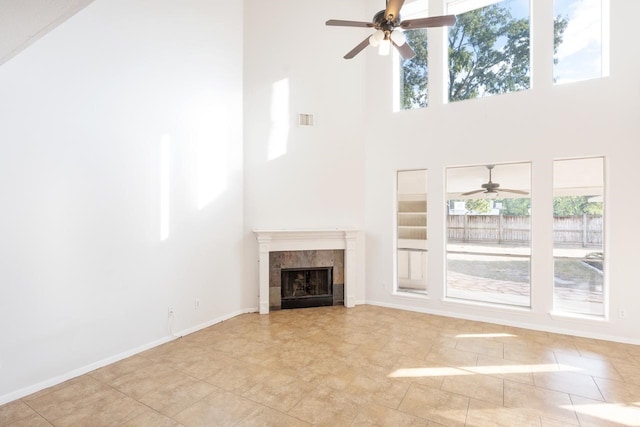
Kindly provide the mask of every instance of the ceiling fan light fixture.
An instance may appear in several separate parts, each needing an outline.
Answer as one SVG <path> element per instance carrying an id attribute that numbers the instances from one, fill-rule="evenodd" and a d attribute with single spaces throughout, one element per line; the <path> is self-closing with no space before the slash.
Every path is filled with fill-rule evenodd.
<path id="1" fill-rule="evenodd" d="M 378 52 L 380 56 L 388 56 L 390 53 L 391 48 L 391 44 L 389 40 L 387 39 L 381 42 L 378 48 Z"/>
<path id="2" fill-rule="evenodd" d="M 385 33 L 384 31 L 379 29 L 370 37 L 373 39 L 378 43 L 373 46 L 378 46 L 385 38 Z"/>
<path id="3" fill-rule="evenodd" d="M 380 43 L 378 47 L 378 52 L 380 56 L 387 56 L 390 54 L 391 48 L 391 42 L 388 33 L 384 33 L 384 38 Z"/>
<path id="4" fill-rule="evenodd" d="M 390 35 L 391 40 L 398 46 L 403 46 L 406 42 L 406 38 L 402 31 L 396 30 L 394 30 Z"/>

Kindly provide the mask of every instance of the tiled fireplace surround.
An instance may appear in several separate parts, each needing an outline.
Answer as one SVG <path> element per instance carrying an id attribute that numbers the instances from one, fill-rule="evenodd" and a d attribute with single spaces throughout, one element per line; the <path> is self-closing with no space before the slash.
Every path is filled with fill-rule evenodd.
<path id="1" fill-rule="evenodd" d="M 269 309 L 274 310 L 281 309 L 281 303 L 282 299 L 281 290 L 282 269 L 299 268 L 310 268 L 333 267 L 332 275 L 333 293 L 333 305 L 340 305 L 344 303 L 344 250 L 337 250 L 315 250 L 293 251 L 273 251 L 269 253 L 269 266 L 270 270 L 269 285 Z"/>
<path id="2" fill-rule="evenodd" d="M 281 268 L 304 267 L 334 267 L 334 294 L 338 293 L 337 297 L 343 296 L 344 306 L 349 307 L 355 307 L 358 284 L 364 278 L 364 270 L 358 267 L 356 260 L 360 258 L 361 254 L 364 249 L 362 233 L 355 230 L 254 230 L 259 245 L 259 310 L 261 314 L 267 314 L 270 309 L 280 309 L 280 297 L 279 276 Z"/>

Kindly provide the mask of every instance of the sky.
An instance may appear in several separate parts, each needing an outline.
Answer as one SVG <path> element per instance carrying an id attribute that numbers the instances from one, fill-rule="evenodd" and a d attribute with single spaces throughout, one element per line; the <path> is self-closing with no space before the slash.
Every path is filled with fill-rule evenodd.
<path id="1" fill-rule="evenodd" d="M 563 41 L 558 50 L 558 64 L 554 66 L 554 77 L 558 84 L 581 80 L 601 77 L 603 73 L 602 48 L 603 29 L 602 20 L 602 0 L 554 0 L 554 16 L 568 17 L 569 22 L 564 34 Z"/>

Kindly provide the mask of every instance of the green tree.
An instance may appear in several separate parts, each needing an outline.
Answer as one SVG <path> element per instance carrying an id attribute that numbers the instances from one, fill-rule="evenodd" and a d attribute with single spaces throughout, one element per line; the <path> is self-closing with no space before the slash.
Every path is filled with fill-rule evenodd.
<path id="1" fill-rule="evenodd" d="M 558 65 L 559 59 L 557 56 L 559 46 L 562 44 L 563 38 L 562 36 L 567 27 L 568 23 L 568 18 L 558 15 L 554 21 L 554 48 L 553 52 L 554 56 L 553 61 L 554 65 Z M 553 76 L 554 84 L 557 80 L 557 77 Z"/>
<path id="2" fill-rule="evenodd" d="M 527 89 L 530 83 L 529 70 L 529 19 L 513 19 L 508 9 L 498 3 L 490 6 L 474 10 L 458 15 L 456 23 L 449 31 L 449 100 L 454 101 L 474 98 L 484 94 L 497 94 Z"/>
<path id="3" fill-rule="evenodd" d="M 554 64 L 558 64 L 559 60 L 557 56 L 559 46 L 563 43 L 563 35 L 568 25 L 568 17 L 563 17 L 559 14 L 554 21 L 554 58 L 553 60 Z"/>
<path id="4" fill-rule="evenodd" d="M 427 33 L 426 29 L 408 30 L 404 33 L 409 44 L 417 54 L 411 60 L 402 60 L 401 67 L 401 81 L 403 82 L 401 92 L 401 105 L 403 109 L 422 108 L 428 106 L 428 73 L 427 60 L 428 56 Z"/>
<path id="5" fill-rule="evenodd" d="M 501 203 L 502 207 L 500 211 L 502 215 L 529 215 L 531 206 L 531 198 L 503 198 L 495 201 Z"/>
<path id="6" fill-rule="evenodd" d="M 450 101 L 469 99 L 485 94 L 497 94 L 526 89 L 530 86 L 530 56 L 529 52 L 530 40 L 530 27 L 528 19 L 513 19 L 508 7 L 500 2 L 492 5 L 458 15 L 456 24 L 449 29 L 449 81 L 448 92 Z M 407 31 L 409 43 L 416 52 L 416 57 L 409 61 L 403 61 L 401 106 L 405 109 L 427 106 L 427 84 L 428 80 L 426 31 Z M 554 59 L 568 23 L 566 18 L 559 16 L 554 20 Z"/>
<path id="7" fill-rule="evenodd" d="M 490 210 L 490 202 L 486 199 L 467 199 L 465 202 L 465 208 L 469 211 L 476 214 L 488 213 Z"/>
<path id="8" fill-rule="evenodd" d="M 603 211 L 603 206 L 602 202 L 590 202 L 591 196 L 563 196 L 559 197 L 555 197 L 553 202 L 554 212 L 554 216 L 567 216 L 587 214 L 598 215 L 602 215 Z"/>

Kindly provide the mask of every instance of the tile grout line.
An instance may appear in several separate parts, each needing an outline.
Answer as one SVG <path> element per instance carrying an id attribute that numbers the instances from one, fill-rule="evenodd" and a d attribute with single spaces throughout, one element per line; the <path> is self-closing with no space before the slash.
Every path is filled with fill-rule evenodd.
<path id="1" fill-rule="evenodd" d="M 47 422 L 48 424 L 53 425 L 53 421 L 48 420 L 47 418 L 33 407 L 30 404 L 29 406 L 29 402 L 21 399 L 19 400 L 21 401 L 26 405 L 38 416 Z M 26 417 L 22 419 L 26 419 Z"/>

